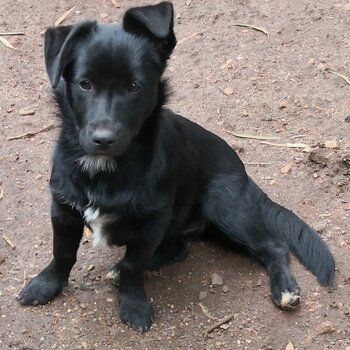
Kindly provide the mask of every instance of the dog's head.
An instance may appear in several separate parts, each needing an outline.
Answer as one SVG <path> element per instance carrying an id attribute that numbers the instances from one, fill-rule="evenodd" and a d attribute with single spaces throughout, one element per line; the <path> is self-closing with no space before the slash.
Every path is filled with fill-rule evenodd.
<path id="1" fill-rule="evenodd" d="M 100 157 L 114 157 L 123 154 L 135 136 L 139 133 L 144 121 L 151 115 L 157 105 L 161 77 L 169 57 L 176 43 L 173 27 L 173 8 L 171 3 L 163 2 L 158 5 L 132 8 L 125 13 L 122 25 L 100 25 L 93 21 L 85 21 L 72 26 L 49 28 L 45 35 L 45 60 L 47 70 L 53 89 L 64 83 L 65 94 L 75 119 L 74 121 L 80 144 L 87 156 Z"/>

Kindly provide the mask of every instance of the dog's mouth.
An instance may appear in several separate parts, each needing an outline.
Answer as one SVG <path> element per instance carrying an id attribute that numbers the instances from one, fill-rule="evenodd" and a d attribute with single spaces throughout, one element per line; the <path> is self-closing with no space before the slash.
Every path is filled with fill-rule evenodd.
<path id="1" fill-rule="evenodd" d="M 108 158 L 108 157 L 113 158 L 113 155 L 111 154 L 111 150 L 107 148 L 105 149 L 97 149 L 97 150 L 94 154 L 90 155 L 93 157 L 97 157 Z"/>
<path id="2" fill-rule="evenodd" d="M 117 172 L 118 168 L 116 160 L 112 156 L 96 155 L 85 155 L 77 159 L 77 163 L 81 168 L 85 172 L 89 174 L 90 176 L 94 176 L 99 173 L 110 173 Z"/>

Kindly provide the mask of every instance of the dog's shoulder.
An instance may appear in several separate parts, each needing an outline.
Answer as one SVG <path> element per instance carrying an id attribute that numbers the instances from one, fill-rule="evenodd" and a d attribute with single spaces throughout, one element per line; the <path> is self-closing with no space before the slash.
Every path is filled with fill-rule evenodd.
<path id="1" fill-rule="evenodd" d="M 173 136 L 176 134 L 181 137 L 184 142 L 188 137 L 190 140 L 190 135 L 194 132 L 199 132 L 201 131 L 205 133 L 207 131 L 194 122 L 183 116 L 167 108 L 163 107 L 161 113 L 161 125 L 162 131 Z M 166 136 L 172 136 L 168 135 Z"/>
<path id="2" fill-rule="evenodd" d="M 182 142 L 189 142 L 191 145 L 191 147 L 201 147 L 208 142 L 212 145 L 225 143 L 225 141 L 218 136 L 208 130 L 195 122 L 185 117 L 178 114 L 167 108 L 163 108 L 162 113 L 162 121 L 164 128 L 164 130 L 168 130 L 170 132 L 175 132 L 179 134 Z"/>
<path id="3" fill-rule="evenodd" d="M 243 164 L 235 152 L 225 140 L 217 135 L 198 124 L 168 109 L 163 109 L 162 116 L 164 124 L 168 124 L 167 130 L 171 130 L 177 135 L 168 134 L 166 139 L 172 139 L 172 143 L 176 143 L 176 148 L 178 153 L 182 153 L 182 158 L 181 162 L 184 164 L 186 160 L 193 162 L 197 162 L 199 167 L 208 171 L 209 168 L 214 169 L 218 169 L 224 172 L 228 170 L 224 166 L 233 167 L 237 171 L 244 173 L 244 168 Z"/>

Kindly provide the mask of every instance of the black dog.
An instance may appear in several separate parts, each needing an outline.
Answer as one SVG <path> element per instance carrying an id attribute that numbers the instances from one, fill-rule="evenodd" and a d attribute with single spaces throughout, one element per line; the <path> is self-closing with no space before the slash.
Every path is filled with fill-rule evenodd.
<path id="1" fill-rule="evenodd" d="M 45 57 L 47 70 L 60 110 L 62 128 L 56 147 L 50 184 L 52 192 L 53 258 L 51 263 L 23 289 L 18 298 L 23 305 L 47 304 L 67 285 L 70 272 L 76 260 L 76 254 L 83 232 L 84 225 L 91 227 L 97 240 L 106 240 L 108 244 L 127 247 L 125 257 L 110 272 L 120 277 L 119 294 L 120 316 L 122 321 L 141 331 L 149 330 L 155 314 L 144 290 L 143 274 L 146 269 L 156 269 L 184 257 L 186 253 L 185 239 L 189 234 L 206 232 L 224 235 L 236 244 L 244 248 L 263 263 L 270 275 L 272 300 L 283 309 L 292 308 L 300 303 L 299 288 L 288 267 L 290 250 L 316 276 L 322 285 L 331 286 L 334 278 L 334 260 L 328 248 L 315 231 L 290 211 L 271 201 L 247 175 L 241 161 L 235 153 L 223 140 L 190 121 L 163 108 L 166 98 L 166 85 L 162 78 L 166 63 L 176 43 L 173 27 L 173 6 L 166 1 L 157 5 L 129 9 L 124 16 L 122 25 L 100 25 L 90 20 L 73 25 L 48 29 L 45 36 Z"/>

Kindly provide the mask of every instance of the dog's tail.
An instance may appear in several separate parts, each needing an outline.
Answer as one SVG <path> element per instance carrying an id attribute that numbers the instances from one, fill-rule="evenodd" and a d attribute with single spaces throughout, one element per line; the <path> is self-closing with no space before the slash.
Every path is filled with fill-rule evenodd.
<path id="1" fill-rule="evenodd" d="M 265 200 L 261 201 L 261 208 L 267 230 L 277 236 L 283 235 L 292 253 L 299 259 L 302 264 L 316 276 L 320 284 L 326 286 L 332 286 L 334 278 L 335 266 L 335 261 L 326 243 L 321 238 L 318 233 L 291 211 L 275 203 L 266 196 Z"/>

